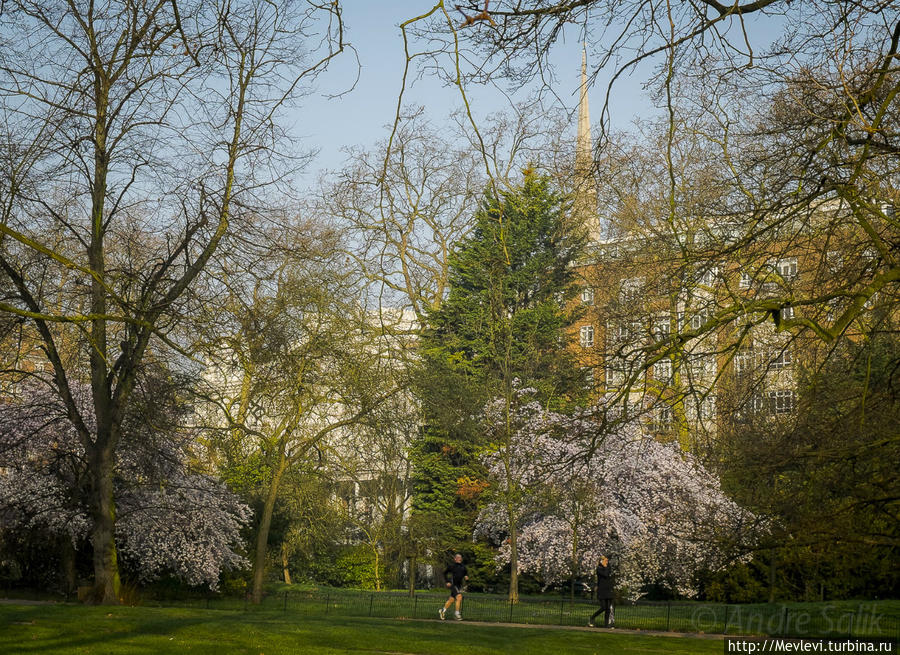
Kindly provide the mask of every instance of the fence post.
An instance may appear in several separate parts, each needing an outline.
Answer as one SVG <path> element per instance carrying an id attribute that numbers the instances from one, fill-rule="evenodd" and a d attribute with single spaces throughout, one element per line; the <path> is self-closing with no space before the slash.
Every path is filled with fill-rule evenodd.
<path id="1" fill-rule="evenodd" d="M 853 622 L 855 614 L 851 613 L 848 628 L 848 638 L 852 637 L 853 633 Z"/>
<path id="2" fill-rule="evenodd" d="M 375 594 L 373 592 L 370 596 L 369 612 L 368 615 L 370 617 L 372 616 L 372 612 Z"/>
<path id="3" fill-rule="evenodd" d="M 330 607 L 330 590 L 326 593 L 326 597 L 325 614 L 327 615 L 329 611 Z"/>
<path id="4" fill-rule="evenodd" d="M 729 611 L 729 607 L 726 603 L 725 608 L 725 614 L 724 625 L 723 634 L 728 634 L 728 625 Z"/>
<path id="5" fill-rule="evenodd" d="M 786 633 L 787 627 L 788 609 L 787 605 L 783 605 L 782 608 L 781 635 L 784 636 Z"/>
<path id="6" fill-rule="evenodd" d="M 413 619 L 417 618 L 417 608 L 418 596 L 414 594 L 414 598 Z"/>
<path id="7" fill-rule="evenodd" d="M 512 599 L 509 599 L 509 613 L 508 622 L 512 623 L 513 605 L 513 603 Z"/>
<path id="8" fill-rule="evenodd" d="M 670 616 L 671 602 L 667 602 L 666 623 L 666 632 L 670 631 Z"/>
<path id="9" fill-rule="evenodd" d="M 564 600 L 564 598 L 561 598 L 560 602 L 559 619 L 559 625 L 563 625 Z"/>

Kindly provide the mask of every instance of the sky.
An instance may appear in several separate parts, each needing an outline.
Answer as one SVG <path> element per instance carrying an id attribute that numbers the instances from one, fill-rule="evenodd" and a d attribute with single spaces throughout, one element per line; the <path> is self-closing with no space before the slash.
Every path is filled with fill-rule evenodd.
<path id="1" fill-rule="evenodd" d="M 431 0 L 347 0 L 344 6 L 346 37 L 358 53 L 359 67 L 352 52 L 339 57 L 317 81 L 315 88 L 290 118 L 295 132 L 305 146 L 318 150 L 318 155 L 298 182 L 299 186 L 313 186 L 323 171 L 340 167 L 345 158 L 341 148 L 353 146 L 369 147 L 386 138 L 395 114 L 405 58 L 399 24 L 433 7 Z M 406 106 L 424 105 L 430 118 L 438 124 L 461 104 L 459 90 L 445 86 L 432 75 L 414 79 L 404 95 Z M 576 109 L 580 82 L 581 48 L 575 26 L 555 53 L 554 62 L 560 77 L 553 89 L 571 110 Z M 483 116 L 509 108 L 509 103 L 526 100 L 535 89 L 502 87 L 506 94 L 490 87 L 470 86 L 467 90 L 476 116 Z M 632 79 L 623 81 L 616 105 L 625 112 L 616 112 L 613 123 L 629 122 L 634 114 L 628 107 L 645 107 L 638 80 Z M 602 89 L 595 87 L 589 93 L 593 121 L 597 121 L 602 100 Z M 346 91 L 352 86 L 352 90 L 337 98 L 329 96 Z M 573 138 L 576 115 L 572 114 Z"/>
<path id="2" fill-rule="evenodd" d="M 405 58 L 399 24 L 431 9 L 433 0 L 346 0 L 342 3 L 346 38 L 356 51 L 358 58 L 348 52 L 337 58 L 316 82 L 312 92 L 289 118 L 295 133 L 306 147 L 319 152 L 297 183 L 300 188 L 313 188 L 323 171 L 339 169 L 346 158 L 342 148 L 354 146 L 368 148 L 387 137 L 395 114 Z M 552 89 L 572 113 L 573 140 L 580 78 L 581 55 L 580 28 L 574 24 L 555 47 L 551 62 L 558 78 Z M 611 124 L 613 128 L 627 128 L 635 118 L 650 116 L 655 111 L 641 84 L 650 70 L 647 66 L 617 81 L 611 104 Z M 433 75 L 414 79 L 405 92 L 405 106 L 424 106 L 431 121 L 439 124 L 461 103 L 458 89 L 443 86 Z M 504 88 L 504 93 L 490 87 L 468 86 L 467 90 L 476 118 L 509 108 L 509 104 L 524 101 L 534 93 L 534 88 Z M 589 91 L 592 123 L 597 124 L 605 92 L 605 79 L 599 78 Z M 341 97 L 330 97 L 346 91 Z"/>

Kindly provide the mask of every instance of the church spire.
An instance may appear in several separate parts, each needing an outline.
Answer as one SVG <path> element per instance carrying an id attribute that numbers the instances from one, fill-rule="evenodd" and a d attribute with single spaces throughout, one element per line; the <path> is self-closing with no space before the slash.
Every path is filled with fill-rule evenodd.
<path id="1" fill-rule="evenodd" d="M 597 214 L 597 192 L 596 183 L 593 173 L 594 163 L 588 100 L 588 86 L 585 43 L 582 53 L 581 77 L 575 161 L 575 183 L 573 209 L 573 217 L 587 228 L 589 241 L 599 240 L 599 222 Z"/>

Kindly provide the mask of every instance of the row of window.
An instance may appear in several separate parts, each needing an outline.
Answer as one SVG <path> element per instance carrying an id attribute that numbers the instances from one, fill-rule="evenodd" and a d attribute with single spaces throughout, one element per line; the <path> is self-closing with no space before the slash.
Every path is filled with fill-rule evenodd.
<path id="1" fill-rule="evenodd" d="M 796 257 L 771 260 L 768 265 L 769 271 L 780 278 L 786 283 L 794 281 L 798 276 L 798 266 Z M 645 281 L 643 277 L 625 279 L 621 284 L 618 298 L 620 303 L 629 304 L 639 300 L 641 296 L 645 294 Z M 717 264 L 704 270 L 697 281 L 698 284 L 708 287 L 713 287 L 721 280 L 722 270 Z M 590 287 L 583 287 L 581 293 L 581 302 L 586 305 L 593 305 L 595 301 L 594 289 Z M 742 271 L 739 283 L 740 288 L 751 288 L 754 278 L 749 272 Z M 834 251 L 834 262 L 839 266 L 843 263 L 839 259 L 840 253 Z M 767 283 L 778 287 L 778 282 L 773 281 Z M 833 255 L 831 250 L 828 255 Z"/>
<path id="2" fill-rule="evenodd" d="M 754 394 L 749 398 L 738 414 L 739 419 L 746 420 L 753 416 L 774 417 L 792 414 L 797 410 L 797 396 L 793 390 L 777 390 Z M 707 397 L 698 405 L 686 404 L 685 409 L 686 418 L 690 421 L 704 421 L 714 418 L 715 412 L 715 403 L 713 397 Z M 670 432 L 674 426 L 674 413 L 673 408 L 667 405 L 661 405 L 653 411 L 650 423 L 652 429 L 656 432 Z"/>

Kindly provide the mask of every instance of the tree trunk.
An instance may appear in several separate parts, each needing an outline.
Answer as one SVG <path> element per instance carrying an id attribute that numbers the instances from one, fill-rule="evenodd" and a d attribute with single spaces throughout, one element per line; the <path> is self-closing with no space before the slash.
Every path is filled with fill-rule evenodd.
<path id="1" fill-rule="evenodd" d="M 76 551 L 70 537 L 66 535 L 61 540 L 60 547 L 61 569 L 61 575 L 64 593 L 68 596 L 76 593 L 77 589 L 76 562 Z"/>
<path id="2" fill-rule="evenodd" d="M 93 549 L 94 581 L 92 596 L 94 602 L 105 604 L 118 604 L 120 585 L 115 538 L 115 528 L 116 512 L 113 488 L 113 456 L 110 448 L 98 448 L 92 459 L 91 511 L 93 522 L 91 537 Z"/>
<path id="3" fill-rule="evenodd" d="M 413 555 L 408 558 L 408 584 L 409 594 L 412 598 L 415 596 L 416 584 L 416 557 Z"/>
<path id="4" fill-rule="evenodd" d="M 517 548 L 517 531 L 514 522 L 511 520 L 510 533 L 510 574 L 509 597 L 510 603 L 518 603 L 519 599 L 517 561 L 518 557 Z"/>
<path id="5" fill-rule="evenodd" d="M 268 537 L 281 478 L 285 469 L 284 462 L 281 462 L 272 479 L 262 513 L 257 537 L 255 558 L 253 568 L 252 603 L 261 604 L 265 569 Z"/>
<path id="6" fill-rule="evenodd" d="M 283 577 L 285 584 L 290 585 L 292 584 L 289 568 L 289 563 L 287 555 L 287 551 L 283 543 L 281 551 Z"/>
<path id="7" fill-rule="evenodd" d="M 380 565 L 380 554 L 377 545 L 373 546 L 374 562 L 374 574 L 375 590 L 380 592 L 381 588 Z"/>

